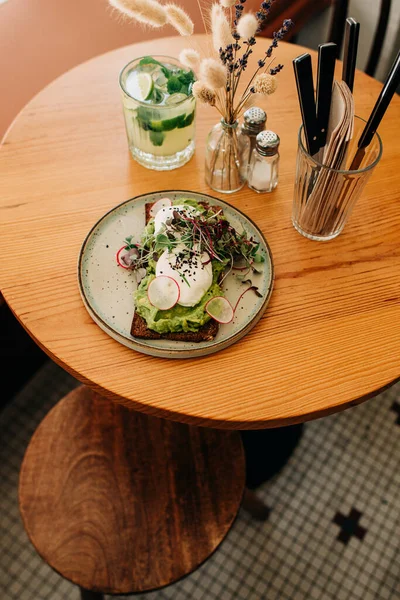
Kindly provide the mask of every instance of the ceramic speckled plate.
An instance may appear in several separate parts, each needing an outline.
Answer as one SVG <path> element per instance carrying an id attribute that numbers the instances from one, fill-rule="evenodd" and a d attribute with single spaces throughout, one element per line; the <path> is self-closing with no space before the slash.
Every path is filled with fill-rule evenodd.
<path id="1" fill-rule="evenodd" d="M 238 341 L 254 327 L 263 315 L 272 292 L 274 277 L 272 257 L 268 244 L 262 233 L 254 223 L 240 211 L 223 201 L 208 195 L 183 190 L 175 191 L 167 190 L 135 197 L 120 204 L 104 215 L 94 226 L 88 234 L 82 246 L 79 258 L 78 269 L 79 287 L 85 307 L 95 322 L 108 334 L 118 342 L 136 351 L 157 357 L 178 358 L 188 358 L 202 356 L 219 351 Z M 250 291 L 244 295 L 239 304 L 232 323 L 220 325 L 218 333 L 214 340 L 200 343 L 192 343 L 164 340 L 152 340 L 133 338 L 130 333 L 134 308 L 132 295 L 136 287 L 135 277 L 133 273 L 118 266 L 116 260 L 116 253 L 123 244 L 126 237 L 132 234 L 134 241 L 139 241 L 145 224 L 145 204 L 167 196 L 172 199 L 189 198 L 222 206 L 225 216 L 237 231 L 246 230 L 247 234 L 260 242 L 260 252 L 264 255 L 265 261 L 256 265 L 262 273 L 250 275 L 253 285 L 258 286 L 261 297 Z M 230 273 L 223 282 L 224 294 L 234 306 L 246 284 L 240 282 L 236 275 L 238 271 Z"/>

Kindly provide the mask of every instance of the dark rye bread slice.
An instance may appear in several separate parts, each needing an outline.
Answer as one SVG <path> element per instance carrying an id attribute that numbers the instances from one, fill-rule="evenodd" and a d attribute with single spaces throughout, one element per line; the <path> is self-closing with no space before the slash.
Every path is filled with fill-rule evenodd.
<path id="1" fill-rule="evenodd" d="M 148 328 L 145 320 L 139 315 L 135 313 L 132 321 L 131 334 L 133 337 L 149 339 L 167 339 L 175 341 L 194 342 L 211 341 L 216 335 L 218 331 L 218 324 L 213 318 L 209 321 L 196 332 L 187 332 L 169 333 L 161 334 Z"/>
<path id="2" fill-rule="evenodd" d="M 211 319 L 196 332 L 182 332 L 161 334 L 148 328 L 145 320 L 135 312 L 133 317 L 130 334 L 134 337 L 144 339 L 167 339 L 173 341 L 191 342 L 196 343 L 204 341 L 210 341 L 214 339 L 218 331 L 219 327 L 218 322 L 213 319 Z M 151 218 L 152 218 L 150 213 L 153 203 L 145 203 L 145 215 L 146 225 Z M 212 208 L 217 211 L 221 208 L 212 206 L 205 203 L 200 203 L 206 208 Z"/>

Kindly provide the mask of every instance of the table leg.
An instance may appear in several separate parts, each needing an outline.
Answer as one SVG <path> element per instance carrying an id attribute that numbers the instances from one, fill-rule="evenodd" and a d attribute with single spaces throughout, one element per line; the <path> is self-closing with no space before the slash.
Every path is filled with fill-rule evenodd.
<path id="1" fill-rule="evenodd" d="M 60 400 L 44 418 L 31 438 L 22 463 L 19 481 L 19 507 L 26 532 L 39 555 L 57 572 L 80 587 L 82 600 L 104 600 L 99 590 L 111 595 L 148 592 L 169 585 L 192 572 L 207 560 L 223 541 L 234 522 L 241 505 L 245 481 L 245 458 L 239 433 L 186 425 L 142 414 L 119 405 L 99 395 L 85 386 L 79 386 Z"/>
<path id="2" fill-rule="evenodd" d="M 270 510 L 267 505 L 265 505 L 261 499 L 257 497 L 256 493 L 252 490 L 246 489 L 244 493 L 242 504 L 242 508 L 247 512 L 255 519 L 261 521 L 266 521 L 269 516 Z"/>
<path id="3" fill-rule="evenodd" d="M 246 468 L 246 487 L 250 490 L 255 489 L 270 479 L 275 475 L 280 472 L 287 463 L 301 439 L 304 425 L 300 424 L 281 428 L 271 429 L 243 431 L 240 432 L 245 452 Z"/>

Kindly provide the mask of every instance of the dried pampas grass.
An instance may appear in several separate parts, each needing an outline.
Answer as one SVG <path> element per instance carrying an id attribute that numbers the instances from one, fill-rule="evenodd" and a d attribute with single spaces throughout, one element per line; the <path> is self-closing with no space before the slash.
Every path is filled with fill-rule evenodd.
<path id="1" fill-rule="evenodd" d="M 193 22 L 187 13 L 179 6 L 175 4 L 167 4 L 165 7 L 168 23 L 172 25 L 182 36 L 191 36 L 194 30 L 194 26 Z"/>
<path id="2" fill-rule="evenodd" d="M 264 95 L 270 95 L 276 91 L 278 83 L 276 77 L 270 74 L 263 73 L 256 76 L 254 80 L 253 87 L 256 93 Z"/>
<path id="3" fill-rule="evenodd" d="M 243 39 L 247 40 L 255 36 L 259 25 L 258 21 L 254 14 L 250 13 L 242 15 L 239 20 L 237 26 L 237 32 Z"/>
<path id="4" fill-rule="evenodd" d="M 164 26 L 167 22 L 167 14 L 165 8 L 160 3 L 155 0 L 109 0 L 109 4 L 126 16 L 137 21 L 142 24 L 155 28 Z"/>
<path id="5" fill-rule="evenodd" d="M 200 55 L 197 51 L 193 49 L 188 48 L 182 50 L 179 55 L 179 59 L 180 63 L 196 72 L 199 70 L 200 64 Z"/>
<path id="6" fill-rule="evenodd" d="M 211 58 L 203 59 L 200 65 L 200 78 L 212 89 L 218 89 L 226 86 L 227 79 L 227 72 L 224 66 L 218 60 Z"/>
<path id="7" fill-rule="evenodd" d="M 230 25 L 219 3 L 214 3 L 211 8 L 210 14 L 212 38 L 214 48 L 218 53 L 220 48 L 225 49 L 230 44 L 234 43 Z"/>
<path id="8" fill-rule="evenodd" d="M 237 0 L 220 0 L 220 2 L 221 6 L 225 8 L 229 8 L 233 7 L 236 3 Z"/>
<path id="9" fill-rule="evenodd" d="M 215 107 L 216 99 L 216 95 L 215 91 L 208 87 L 207 85 L 200 81 L 196 81 L 193 85 L 192 90 L 193 96 L 201 102 Z"/>

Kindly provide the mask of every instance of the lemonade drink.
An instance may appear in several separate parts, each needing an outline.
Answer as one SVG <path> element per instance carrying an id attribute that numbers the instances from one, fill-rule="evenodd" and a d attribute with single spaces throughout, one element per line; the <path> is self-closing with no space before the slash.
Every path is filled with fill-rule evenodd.
<path id="1" fill-rule="evenodd" d="M 120 75 L 120 83 L 128 142 L 133 158 L 146 167 L 159 170 L 167 170 L 176 168 L 186 163 L 193 155 L 195 144 L 195 100 L 191 92 L 195 77 L 192 71 L 183 67 L 175 59 L 168 57 L 151 57 L 147 56 L 134 60 L 124 67 Z"/>

